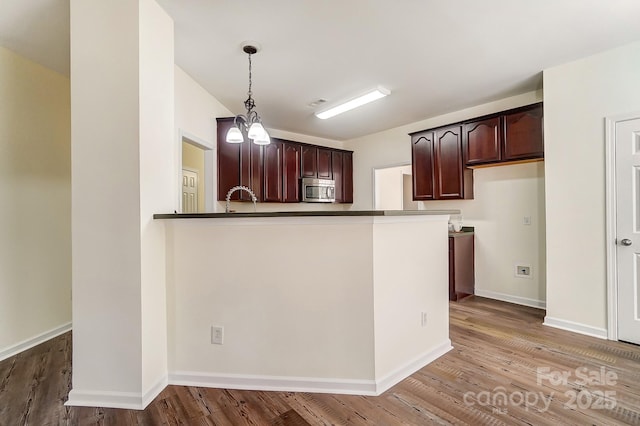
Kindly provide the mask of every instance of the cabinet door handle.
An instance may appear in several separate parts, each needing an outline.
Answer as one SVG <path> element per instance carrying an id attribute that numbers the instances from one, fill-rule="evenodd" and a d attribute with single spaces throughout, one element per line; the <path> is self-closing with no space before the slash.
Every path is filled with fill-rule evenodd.
<path id="1" fill-rule="evenodd" d="M 630 246 L 632 245 L 632 241 L 629 239 L 622 239 L 620 242 L 621 245 L 626 246 Z"/>

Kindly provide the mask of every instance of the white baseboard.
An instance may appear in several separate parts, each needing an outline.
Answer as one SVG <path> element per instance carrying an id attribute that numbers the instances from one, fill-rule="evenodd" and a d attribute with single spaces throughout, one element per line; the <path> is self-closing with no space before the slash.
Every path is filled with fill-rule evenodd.
<path id="1" fill-rule="evenodd" d="M 278 391 L 328 393 L 376 396 L 376 382 L 371 380 L 294 377 L 251 375 L 221 374 L 181 371 L 177 371 L 169 374 L 169 383 L 173 385 L 192 386 L 245 390 Z"/>
<path id="2" fill-rule="evenodd" d="M 546 309 L 546 302 L 544 301 L 517 296 L 485 290 L 475 288 L 475 295 L 482 297 L 503 301 L 536 308 L 542 309 Z"/>
<path id="3" fill-rule="evenodd" d="M 109 408 L 134 409 L 138 410 L 142 409 L 142 398 L 141 394 L 133 392 L 115 392 L 93 391 L 81 391 L 73 389 L 69 393 L 67 402 L 65 402 L 64 406 L 102 407 Z"/>
<path id="4" fill-rule="evenodd" d="M 144 394 L 133 392 L 84 391 L 72 389 L 69 394 L 67 402 L 65 402 L 65 406 L 101 407 L 110 408 L 142 410 L 168 385 L 168 379 L 165 375 Z"/>
<path id="5" fill-rule="evenodd" d="M 452 349 L 451 343 L 449 339 L 432 350 L 411 361 L 379 380 L 366 380 L 274 376 L 206 373 L 185 371 L 177 371 L 169 374 L 169 384 L 174 385 L 246 390 L 299 392 L 326 393 L 377 396 L 415 372 Z"/>
<path id="6" fill-rule="evenodd" d="M 447 340 L 435 348 L 427 352 L 390 373 L 381 379 L 376 381 L 376 395 L 379 395 L 417 371 L 429 364 L 441 356 L 453 349 L 450 339 L 445 339 Z"/>
<path id="7" fill-rule="evenodd" d="M 590 336 L 602 339 L 608 339 L 608 333 L 606 329 L 602 328 L 594 327 L 566 320 L 546 316 L 543 325 Z"/>
<path id="8" fill-rule="evenodd" d="M 60 326 L 23 341 L 4 349 L 0 349 L 0 361 L 6 359 L 26 350 L 36 346 L 64 333 L 69 332 L 72 328 L 72 323 L 68 322 Z"/>
<path id="9" fill-rule="evenodd" d="M 152 386 L 143 394 L 142 399 L 142 409 L 146 408 L 168 385 L 168 376 L 164 375 Z"/>

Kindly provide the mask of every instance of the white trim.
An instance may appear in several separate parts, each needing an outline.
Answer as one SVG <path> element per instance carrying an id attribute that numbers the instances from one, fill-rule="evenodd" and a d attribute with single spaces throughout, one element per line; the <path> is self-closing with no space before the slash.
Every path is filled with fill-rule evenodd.
<path id="1" fill-rule="evenodd" d="M 617 340 L 617 291 L 617 265 L 616 242 L 617 229 L 616 226 L 616 204 L 617 200 L 615 186 L 616 186 L 615 173 L 616 168 L 615 163 L 615 130 L 617 120 L 611 117 L 605 118 L 605 155 L 606 161 L 605 165 L 606 219 L 606 272 L 607 294 L 607 316 L 608 338 L 611 340 Z"/>
<path id="2" fill-rule="evenodd" d="M 169 384 L 174 385 L 231 389 L 265 391 L 298 392 L 327 393 L 357 395 L 378 396 L 394 385 L 403 380 L 441 356 L 453 349 L 450 339 L 446 339 L 443 343 L 376 381 L 372 380 L 296 377 L 209 373 L 186 371 L 177 371 L 169 374 Z"/>
<path id="3" fill-rule="evenodd" d="M 141 410 L 144 409 L 142 402 L 142 394 L 134 392 L 119 392 L 97 391 L 81 391 L 73 389 L 69 392 L 68 399 L 64 405 L 69 406 L 98 407 Z"/>
<path id="4" fill-rule="evenodd" d="M 161 378 L 143 394 L 135 392 L 126 392 L 94 391 L 88 390 L 80 391 L 73 388 L 68 395 L 68 399 L 63 405 L 68 406 L 97 407 L 125 409 L 143 410 L 165 389 L 168 384 L 168 378 L 166 375 Z"/>
<path id="5" fill-rule="evenodd" d="M 446 341 L 429 351 L 421 355 L 415 359 L 398 368 L 382 378 L 376 381 L 376 395 L 380 395 L 387 390 L 416 372 L 448 352 L 453 349 L 450 339 L 446 339 Z"/>
<path id="6" fill-rule="evenodd" d="M 156 383 L 147 390 L 142 397 L 142 409 L 146 408 L 168 385 L 168 375 L 163 375 Z"/>
<path id="7" fill-rule="evenodd" d="M 602 339 L 607 339 L 607 330 L 603 328 L 600 328 L 578 323 L 571 321 L 546 316 L 544 320 L 543 325 L 544 325 L 564 330 L 576 333 L 590 336 Z"/>
<path id="8" fill-rule="evenodd" d="M 169 374 L 169 381 L 170 385 L 199 386 L 217 388 L 247 390 L 274 391 L 306 392 L 363 395 L 376 396 L 376 383 L 372 380 L 295 377 L 229 374 L 221 374 L 185 371 L 177 371 Z"/>
<path id="9" fill-rule="evenodd" d="M 25 340 L 1 350 L 0 351 L 0 361 L 6 359 L 49 340 L 67 332 L 72 329 L 72 323 L 68 322 L 60 326 Z"/>
<path id="10" fill-rule="evenodd" d="M 476 288 L 475 291 L 475 295 L 482 297 L 488 298 L 521 305 L 526 306 L 542 309 L 546 309 L 546 302 L 541 300 L 534 299 L 518 296 L 495 292 Z"/>
<path id="11" fill-rule="evenodd" d="M 616 240 L 617 236 L 616 219 L 617 210 L 616 183 L 615 176 L 616 168 L 615 157 L 616 123 L 640 118 L 640 111 L 631 113 L 606 117 L 605 122 L 605 180 L 606 204 L 605 208 L 606 214 L 606 263 L 607 269 L 606 273 L 607 289 L 607 336 L 609 340 L 618 340 L 618 313 L 617 299 L 618 295 L 617 272 L 617 261 Z"/>
<path id="12" fill-rule="evenodd" d="M 179 174 L 178 180 L 179 184 L 177 193 L 178 197 L 178 201 L 179 211 L 182 211 L 182 199 L 181 195 L 182 181 L 182 143 L 185 141 L 204 150 L 204 168 L 202 182 L 204 185 L 204 203 L 205 211 L 210 212 L 214 212 L 214 203 L 217 187 L 217 183 L 215 180 L 214 166 L 215 162 L 216 148 L 215 144 L 185 131 L 182 129 L 178 129 L 178 141 L 177 158 Z"/>

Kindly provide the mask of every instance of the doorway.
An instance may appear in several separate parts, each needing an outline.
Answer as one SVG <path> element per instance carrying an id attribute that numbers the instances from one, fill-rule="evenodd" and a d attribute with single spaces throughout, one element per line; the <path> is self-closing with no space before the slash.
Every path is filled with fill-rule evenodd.
<path id="1" fill-rule="evenodd" d="M 215 154 L 214 145 L 202 139 L 186 133 L 180 129 L 179 134 L 179 167 L 181 188 L 179 200 L 182 213 L 202 213 L 214 211 L 215 188 L 216 184 L 214 173 L 214 168 Z M 189 188 L 184 187 L 185 183 L 193 183 L 197 186 Z M 193 196 L 189 194 L 185 202 L 185 190 L 190 194 L 193 192 Z"/>
<path id="2" fill-rule="evenodd" d="M 374 169 L 374 210 L 418 210 L 418 203 L 413 201 L 412 180 L 412 169 L 410 164 L 403 165 L 384 167 Z"/>
<path id="3" fill-rule="evenodd" d="M 607 133 L 606 141 L 607 147 L 607 260 L 608 274 L 607 278 L 608 296 L 608 337 L 613 340 L 618 340 L 640 344 L 640 113 L 606 119 Z"/>
<path id="4" fill-rule="evenodd" d="M 200 178 L 197 170 L 187 168 L 183 166 L 182 173 L 182 213 L 195 213 L 202 212 L 202 203 L 201 198 L 199 195 L 201 185 L 199 184 Z"/>

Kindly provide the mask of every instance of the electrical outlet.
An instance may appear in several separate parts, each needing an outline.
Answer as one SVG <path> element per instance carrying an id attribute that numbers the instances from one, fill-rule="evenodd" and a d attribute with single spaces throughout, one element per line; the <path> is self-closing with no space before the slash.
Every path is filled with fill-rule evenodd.
<path id="1" fill-rule="evenodd" d="M 212 326 L 211 329 L 211 343 L 214 344 L 223 344 L 224 338 L 224 327 L 222 326 Z"/>
<path id="2" fill-rule="evenodd" d="M 529 265 L 516 265 L 515 268 L 515 277 L 531 278 L 531 266 Z"/>
<path id="3" fill-rule="evenodd" d="M 427 323 L 427 312 L 421 312 L 421 325 L 422 327 L 426 327 Z"/>

